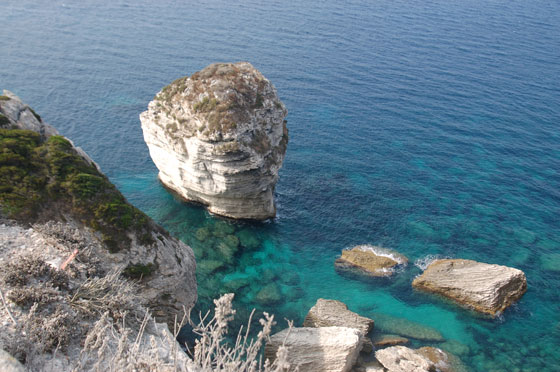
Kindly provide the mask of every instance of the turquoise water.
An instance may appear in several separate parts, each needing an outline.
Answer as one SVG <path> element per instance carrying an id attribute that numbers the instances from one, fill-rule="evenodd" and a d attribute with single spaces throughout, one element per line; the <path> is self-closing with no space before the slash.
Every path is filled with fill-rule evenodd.
<path id="1" fill-rule="evenodd" d="M 85 149 L 131 201 L 194 248 L 199 262 L 200 309 L 220 293 L 236 288 L 240 323 L 254 306 L 299 323 L 318 297 L 338 299 L 360 314 L 377 318 L 376 327 L 385 331 L 414 328 L 414 345 L 436 345 L 455 352 L 472 371 L 560 371 L 560 184 L 560 3 L 552 1 L 381 1 L 237 2 L 213 1 L 190 3 L 177 1 L 51 1 L 1 1 L 0 87 L 14 91 L 78 145 Z M 162 85 L 215 61 L 249 60 L 273 82 L 289 110 L 290 144 L 277 189 L 278 219 L 262 224 L 229 223 L 212 217 L 201 208 L 176 202 L 159 184 L 142 137 L 138 115 Z M 409 283 L 421 271 L 412 263 L 433 256 L 466 258 L 518 267 L 526 272 L 530 288 L 522 300 L 497 319 L 485 319 L 433 297 L 412 291 Z M 343 248 L 362 243 L 381 245 L 408 255 L 411 264 L 392 279 L 367 280 L 337 273 L 332 263 Z M 430 329 L 408 326 L 384 315 L 409 319 Z M 433 340 L 434 328 L 445 340 Z"/>

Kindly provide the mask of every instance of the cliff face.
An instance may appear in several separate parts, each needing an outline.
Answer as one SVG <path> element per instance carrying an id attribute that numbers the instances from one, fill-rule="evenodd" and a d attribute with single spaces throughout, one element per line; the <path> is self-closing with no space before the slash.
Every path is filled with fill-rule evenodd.
<path id="1" fill-rule="evenodd" d="M 29 251 L 2 244 L 1 254 L 17 261 L 24 254 L 42 258 L 56 268 L 77 249 L 77 255 L 70 268 L 80 272 L 100 276 L 118 268 L 124 269 L 124 274 L 130 278 L 140 280 L 139 294 L 144 304 L 152 309 L 153 314 L 172 323 L 175 314 L 181 314 L 183 307 L 190 308 L 196 303 L 197 293 L 195 273 L 196 265 L 194 255 L 190 247 L 171 236 L 147 216 L 130 204 L 84 152 L 58 133 L 54 128 L 44 123 L 36 113 L 10 92 L 4 91 L 0 101 L 0 219 L 16 220 L 19 226 L 45 226 L 43 233 L 54 238 L 59 249 L 37 249 Z"/>
<path id="2" fill-rule="evenodd" d="M 233 218 L 262 220 L 275 216 L 274 189 L 287 147 L 288 135 L 285 118 L 287 110 L 277 96 L 275 87 L 247 61 L 233 64 L 213 64 L 190 76 L 178 79 L 160 91 L 148 105 L 148 110 L 140 115 L 144 137 L 153 160 L 159 171 L 159 178 L 163 184 L 188 201 L 198 202 L 208 206 L 209 212 Z"/>

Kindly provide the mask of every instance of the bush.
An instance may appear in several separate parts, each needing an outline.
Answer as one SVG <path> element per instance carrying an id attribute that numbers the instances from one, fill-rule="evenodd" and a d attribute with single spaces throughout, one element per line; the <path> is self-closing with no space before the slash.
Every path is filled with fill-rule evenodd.
<path id="1" fill-rule="evenodd" d="M 26 130 L 0 129 L 0 207 L 8 217 L 25 222 L 35 222 L 42 214 L 51 219 L 69 213 L 101 233 L 108 243 L 108 248 L 113 252 L 130 246 L 131 241 L 128 235 L 134 232 L 138 237 L 140 244 L 154 244 L 150 233 L 153 229 L 148 217 L 127 202 L 123 196 L 95 166 L 90 164 L 77 153 L 70 142 L 62 136 L 51 136 L 45 141 L 35 132 Z"/>
<path id="2" fill-rule="evenodd" d="M 139 264 L 130 265 L 125 268 L 123 272 L 123 275 L 128 278 L 135 279 L 141 279 L 149 276 L 155 271 L 156 267 L 151 263 L 145 264 L 137 263 Z"/>

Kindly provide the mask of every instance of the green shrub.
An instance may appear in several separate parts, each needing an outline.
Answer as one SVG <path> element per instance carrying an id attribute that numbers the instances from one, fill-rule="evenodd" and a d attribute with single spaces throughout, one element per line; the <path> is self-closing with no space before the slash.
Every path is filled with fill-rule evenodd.
<path id="1" fill-rule="evenodd" d="M 151 263 L 145 264 L 138 263 L 133 265 L 131 264 L 124 269 L 123 274 L 126 277 L 133 279 L 140 279 L 145 278 L 151 275 L 156 269 L 155 265 Z"/>
<path id="2" fill-rule="evenodd" d="M 9 97 L 4 95 L 0 95 L 0 101 L 6 101 L 12 99 Z"/>
<path id="3" fill-rule="evenodd" d="M 10 123 L 9 119 L 4 115 L 0 113 L 0 127 L 8 126 Z"/>
<path id="4" fill-rule="evenodd" d="M 11 218 L 27 222 L 34 222 L 41 218 L 60 218 L 69 213 L 103 235 L 103 240 L 110 251 L 114 252 L 130 246 L 131 240 L 128 235 L 134 232 L 138 237 L 140 244 L 154 244 L 150 233 L 153 229 L 148 217 L 140 211 L 128 203 L 122 195 L 97 168 L 78 155 L 69 141 L 61 136 L 52 136 L 45 141 L 35 132 L 26 130 L 0 129 L 0 205 L 2 212 Z"/>
<path id="5" fill-rule="evenodd" d="M 42 120 L 40 116 L 31 108 L 29 108 L 30 110 L 37 120 L 41 122 Z"/>
<path id="6" fill-rule="evenodd" d="M 257 92 L 256 96 L 255 105 L 254 107 L 257 108 L 262 108 L 263 106 L 263 98 L 261 94 Z"/>

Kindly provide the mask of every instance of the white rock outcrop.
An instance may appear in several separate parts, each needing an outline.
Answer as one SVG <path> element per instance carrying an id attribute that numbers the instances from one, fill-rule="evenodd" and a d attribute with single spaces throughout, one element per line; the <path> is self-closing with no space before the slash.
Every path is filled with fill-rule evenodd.
<path id="1" fill-rule="evenodd" d="M 502 311 L 521 298 L 527 289 L 527 281 L 524 273 L 517 269 L 499 265 L 482 263 L 470 260 L 458 259 L 443 259 L 432 262 L 419 277 L 415 278 L 412 284 L 414 288 L 444 296 L 462 305 L 493 316 Z"/>
<path id="2" fill-rule="evenodd" d="M 275 216 L 274 190 L 287 147 L 288 135 L 285 118 L 287 110 L 278 97 L 274 86 L 248 62 L 213 64 L 190 76 L 179 79 L 162 89 L 148 105 L 148 110 L 140 115 L 144 137 L 153 161 L 159 170 L 159 178 L 163 184 L 184 199 L 206 205 L 210 212 L 232 218 L 264 220 Z"/>
<path id="3" fill-rule="evenodd" d="M 7 90 L 3 90 L 3 94 L 0 100 L 0 128 L 30 130 L 39 133 L 44 139 L 54 135 L 59 135 L 59 132 L 51 125 L 43 121 L 41 117 L 30 107 L 26 104 L 15 94 Z M 74 146 L 74 144 L 70 139 L 66 138 L 74 147 L 75 151 L 90 164 L 93 165 L 100 171 L 99 167 L 81 147 Z"/>
<path id="4" fill-rule="evenodd" d="M 362 316 L 347 309 L 347 305 L 342 302 L 336 300 L 318 299 L 315 305 L 311 308 L 306 317 L 303 324 L 304 327 L 327 327 L 338 326 L 358 329 L 365 336 L 374 328 L 374 320 Z"/>
<path id="5" fill-rule="evenodd" d="M 309 327 L 287 329 L 273 335 L 265 348 L 265 357 L 273 361 L 279 347 L 284 343 L 287 349 L 287 357 L 291 367 L 299 366 L 299 372 L 343 372 L 350 371 L 355 363 L 361 349 L 361 333 L 357 329 L 342 327 L 332 327 L 310 328 Z"/>
<path id="6" fill-rule="evenodd" d="M 429 372 L 436 371 L 436 364 L 417 350 L 415 350 L 402 346 L 395 346 L 376 351 L 375 354 L 376 359 L 386 368 L 387 372 Z"/>

